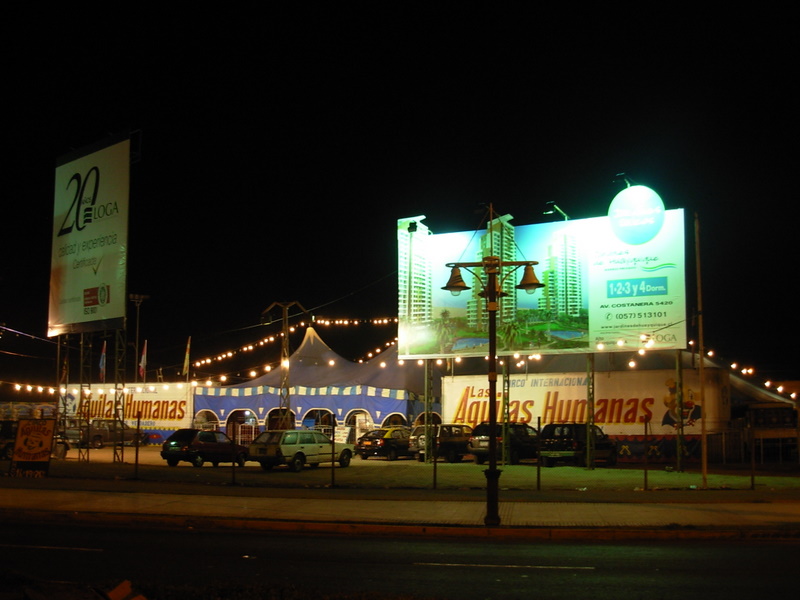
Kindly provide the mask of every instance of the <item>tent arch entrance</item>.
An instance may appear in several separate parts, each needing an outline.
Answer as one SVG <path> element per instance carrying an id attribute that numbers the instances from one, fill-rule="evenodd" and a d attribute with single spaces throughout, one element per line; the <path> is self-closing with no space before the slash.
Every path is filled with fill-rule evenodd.
<path id="1" fill-rule="evenodd" d="M 364 434 L 371 430 L 375 429 L 375 424 L 371 414 L 367 411 L 363 409 L 354 409 L 348 413 L 345 419 L 345 426 L 351 428 L 354 433 L 356 440 Z"/>
<path id="2" fill-rule="evenodd" d="M 421 413 L 416 418 L 413 423 L 414 426 L 420 425 L 424 425 L 426 420 L 426 413 Z M 441 424 L 442 420 L 441 415 L 435 412 L 431 412 L 431 424 Z"/>
<path id="3" fill-rule="evenodd" d="M 296 415 L 291 409 L 273 408 L 267 414 L 265 421 L 265 427 L 267 430 L 288 429 L 294 429 L 296 426 Z"/>
<path id="4" fill-rule="evenodd" d="M 322 408 L 316 408 L 314 409 L 309 409 L 302 418 L 302 424 L 304 428 L 311 429 L 316 429 L 321 431 L 327 435 L 332 436 L 336 425 L 336 419 L 334 414 L 331 410 Z"/>
<path id="5" fill-rule="evenodd" d="M 219 430 L 220 425 L 218 416 L 213 411 L 206 409 L 196 412 L 194 419 L 194 427 L 203 430 Z"/>
<path id="6" fill-rule="evenodd" d="M 244 445 L 249 445 L 257 436 L 259 432 L 258 420 L 254 412 L 248 409 L 239 409 L 231 412 L 228 417 L 226 423 L 226 431 L 229 437 L 237 443 Z"/>
<path id="7" fill-rule="evenodd" d="M 383 427 L 402 426 L 408 426 L 408 421 L 406 417 L 400 413 L 393 413 L 386 416 L 383 420 L 381 424 Z"/>

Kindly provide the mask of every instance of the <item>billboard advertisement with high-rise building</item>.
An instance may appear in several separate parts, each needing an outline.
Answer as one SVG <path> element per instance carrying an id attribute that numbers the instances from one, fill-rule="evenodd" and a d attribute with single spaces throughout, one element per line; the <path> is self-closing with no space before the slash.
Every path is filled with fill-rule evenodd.
<path id="1" fill-rule="evenodd" d="M 424 222 L 425 215 L 398 220 L 398 350 L 402 358 L 429 358 L 488 355 L 489 313 L 484 291 L 488 277 L 481 266 L 460 270 L 468 289 L 457 296 L 443 289 L 451 274 L 450 264 L 466 262 L 480 263 L 486 256 L 498 256 L 500 263 L 496 320 L 498 355 L 520 355 L 681 349 L 686 347 L 684 213 L 682 209 L 664 210 L 659 202 L 638 198 L 612 202 L 609 216 L 529 225 L 513 226 L 511 215 L 495 216 L 482 231 L 433 234 Z M 503 266 L 506 262 L 536 261 L 535 272 L 544 287 L 531 294 L 516 289 L 523 272 L 521 267 Z"/>

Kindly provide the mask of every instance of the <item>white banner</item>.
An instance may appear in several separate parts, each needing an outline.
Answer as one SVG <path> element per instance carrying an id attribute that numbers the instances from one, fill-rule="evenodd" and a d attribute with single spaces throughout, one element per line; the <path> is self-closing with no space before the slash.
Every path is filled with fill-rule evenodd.
<path id="1" fill-rule="evenodd" d="M 649 423 L 649 431 L 654 434 L 675 434 L 678 421 L 678 391 L 674 370 L 595 373 L 594 422 L 610 435 L 643 435 L 645 422 Z M 534 426 L 554 422 L 586 422 L 586 414 L 588 374 L 576 373 L 523 374 L 509 376 L 508 421 L 524 422 Z M 700 404 L 700 385 L 696 370 L 683 373 L 683 421 L 685 434 L 700 434 L 702 417 L 706 419 L 707 431 L 726 430 L 730 418 L 729 385 L 726 374 L 718 369 L 707 369 L 703 392 L 705 411 Z M 487 376 L 457 376 L 442 378 L 442 421 L 450 423 L 464 423 L 474 426 L 489 419 L 489 389 Z M 502 378 L 497 383 L 497 421 L 503 421 Z"/>
<path id="2" fill-rule="evenodd" d="M 184 382 L 135 385 L 125 388 L 122 392 L 124 407 L 125 422 L 132 427 L 140 425 L 142 429 L 171 430 L 191 426 L 194 414 L 193 391 L 192 386 Z M 80 416 L 85 419 L 106 419 L 113 418 L 118 414 L 115 405 L 117 398 L 117 393 L 113 386 L 107 388 L 101 385 L 90 388 L 90 393 L 79 402 L 79 389 L 69 390 L 64 399 L 65 413 L 68 417 Z"/>

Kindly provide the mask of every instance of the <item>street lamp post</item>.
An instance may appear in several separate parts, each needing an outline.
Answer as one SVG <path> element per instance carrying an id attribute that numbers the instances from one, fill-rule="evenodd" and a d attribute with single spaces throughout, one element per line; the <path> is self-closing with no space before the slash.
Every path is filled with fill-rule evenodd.
<path id="1" fill-rule="evenodd" d="M 499 504 L 499 480 L 501 472 L 497 467 L 497 346 L 497 323 L 498 299 L 506 294 L 500 289 L 504 278 L 501 272 L 504 267 L 513 267 L 506 277 L 521 267 L 525 267 L 522 279 L 516 288 L 531 294 L 544 285 L 536 277 L 533 267 L 538 261 L 502 261 L 496 256 L 485 256 L 481 262 L 449 263 L 445 266 L 451 268 L 451 275 L 447 285 L 442 288 L 456 295 L 471 288 L 466 285 L 459 270 L 464 268 L 475 276 L 478 281 L 482 281 L 472 269 L 482 268 L 487 277 L 487 281 L 482 292 L 477 295 L 485 298 L 487 303 L 489 339 L 488 375 L 489 391 L 489 467 L 484 472 L 487 482 L 486 515 L 484 520 L 485 526 L 496 526 L 500 525 Z"/>

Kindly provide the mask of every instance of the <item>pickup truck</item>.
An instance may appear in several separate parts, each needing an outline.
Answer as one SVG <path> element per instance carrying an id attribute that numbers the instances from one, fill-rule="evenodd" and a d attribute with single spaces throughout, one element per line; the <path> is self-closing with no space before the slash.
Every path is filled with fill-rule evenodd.
<path id="1" fill-rule="evenodd" d="M 95 419 L 87 426 L 86 422 L 75 419 L 71 419 L 64 433 L 70 445 L 81 447 L 102 448 L 106 445 L 116 444 L 133 445 L 137 442 L 142 445 L 147 439 L 147 432 L 140 431 L 127 425 L 123 421 L 111 419 Z"/>

